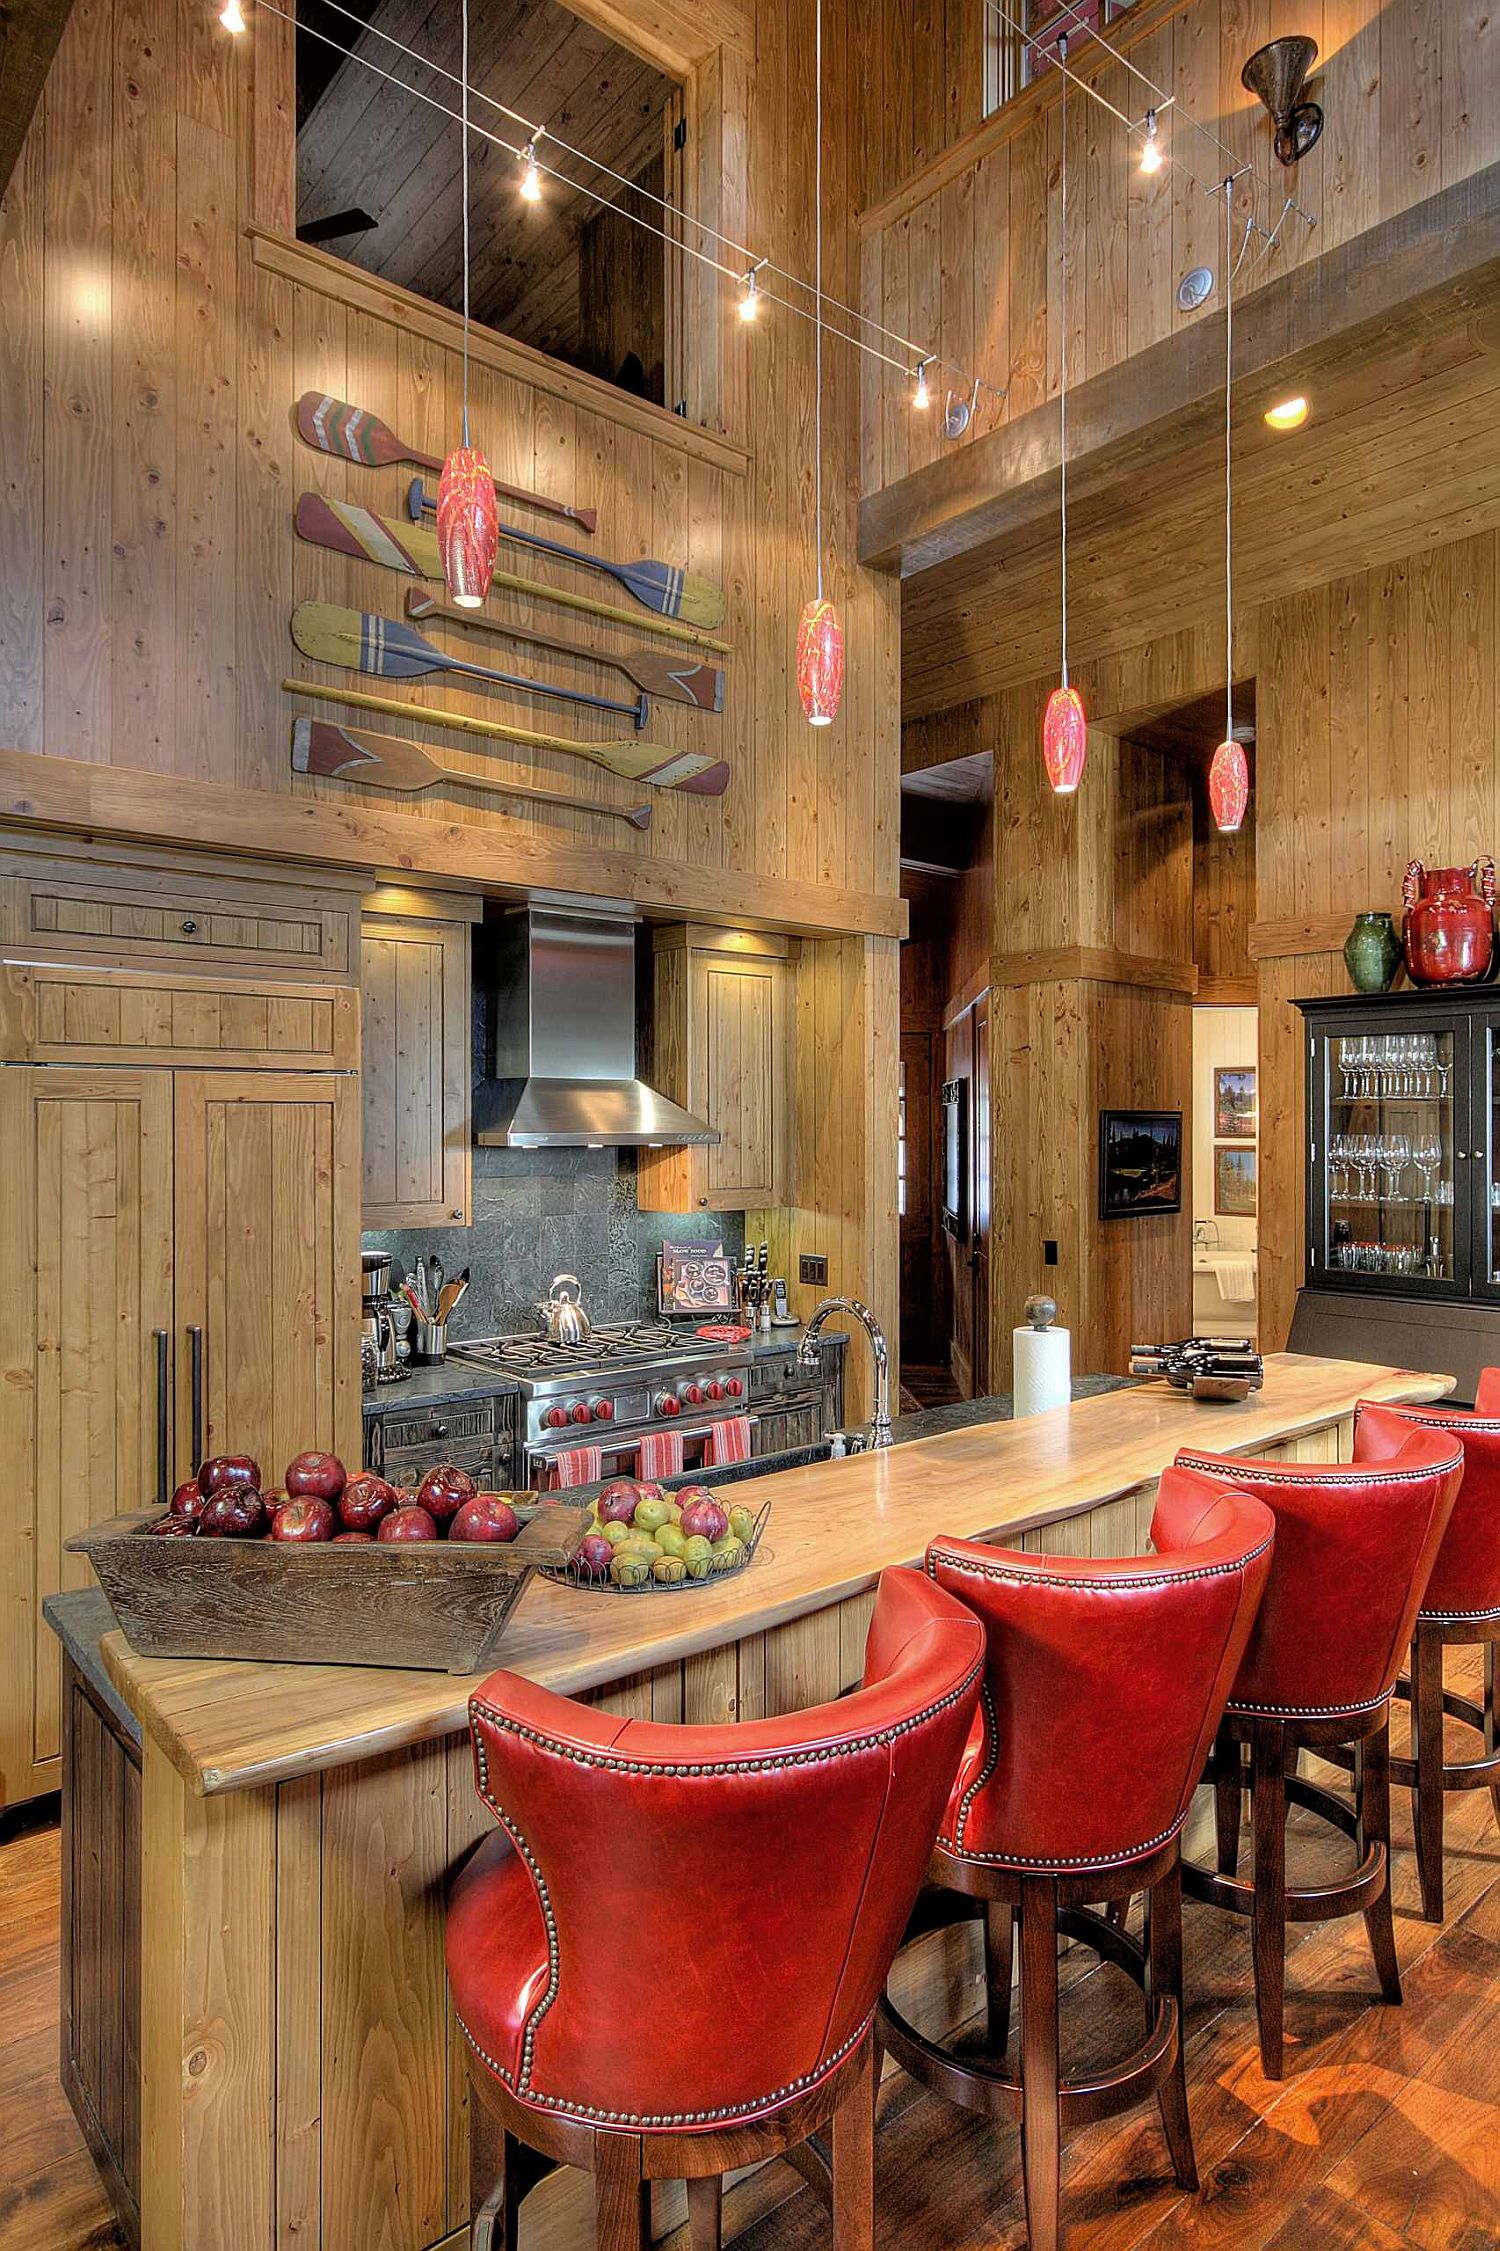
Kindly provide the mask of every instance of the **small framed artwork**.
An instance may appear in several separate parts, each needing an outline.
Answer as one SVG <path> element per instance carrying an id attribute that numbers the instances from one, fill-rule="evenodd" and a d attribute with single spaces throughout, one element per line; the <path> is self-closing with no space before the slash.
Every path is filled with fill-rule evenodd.
<path id="1" fill-rule="evenodd" d="M 1218 1216 L 1253 1218 L 1257 1216 L 1257 1152 L 1253 1149 L 1215 1146 L 1214 1209 Z"/>
<path id="2" fill-rule="evenodd" d="M 1182 1207 L 1182 1116 L 1180 1111 L 1106 1111 L 1100 1114 L 1100 1185 L 1099 1206 L 1101 1219 L 1153 1216 L 1178 1212 Z"/>
<path id="3" fill-rule="evenodd" d="M 1255 1067 L 1233 1066 L 1216 1068 L 1214 1072 L 1214 1136 L 1216 1140 L 1253 1140 L 1256 1136 L 1258 1124 L 1257 1072 Z"/>

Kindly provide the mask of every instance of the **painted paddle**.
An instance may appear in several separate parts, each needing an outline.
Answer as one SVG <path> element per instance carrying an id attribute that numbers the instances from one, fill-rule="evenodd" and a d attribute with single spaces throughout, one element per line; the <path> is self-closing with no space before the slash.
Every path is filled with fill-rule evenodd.
<path id="1" fill-rule="evenodd" d="M 395 434 L 381 418 L 337 398 L 308 391 L 297 402 L 296 417 L 299 434 L 310 446 L 360 465 L 377 466 L 407 463 L 440 473 L 442 459 L 416 449 Z M 579 508 L 495 479 L 496 494 L 548 515 L 573 522 L 590 536 L 597 529 L 597 511 Z"/>
<path id="2" fill-rule="evenodd" d="M 305 491 L 297 501 L 294 520 L 298 535 L 309 542 L 415 576 L 442 582 L 436 535 L 420 526 L 398 523 L 361 508 Z M 596 618 L 725 655 L 732 653 L 730 644 L 680 622 L 645 615 L 574 592 L 496 570 L 491 588 L 541 600 Z"/>
<path id="3" fill-rule="evenodd" d="M 466 630 L 498 636 L 620 672 L 646 694 L 716 713 L 722 712 L 725 683 L 723 671 L 708 664 L 688 662 L 655 650 L 604 651 L 567 641 L 478 612 L 467 611 L 410 587 L 405 602 L 407 617 L 418 621 L 436 617 Z"/>
<path id="4" fill-rule="evenodd" d="M 493 720 L 288 677 L 281 682 L 286 692 L 369 712 L 415 720 L 419 723 L 578 756 L 630 779 L 698 794 L 723 795 L 730 778 L 729 765 L 696 752 L 671 752 L 658 745 L 627 740 L 590 742 L 513 727 Z"/>
<path id="5" fill-rule="evenodd" d="M 502 522 L 499 527 L 500 538 L 611 576 L 628 589 L 645 606 L 669 617 L 683 617 L 710 630 L 722 623 L 726 607 L 723 593 L 709 581 L 649 557 L 633 563 L 621 563 L 580 551 Z M 419 477 L 409 483 L 407 499 L 407 515 L 415 525 L 426 514 L 436 514 L 436 500 Z"/>
<path id="6" fill-rule="evenodd" d="M 322 662 L 345 665 L 373 676 L 395 679 L 420 678 L 435 672 L 451 672 L 503 687 L 554 698 L 577 705 L 630 717 L 637 730 L 644 729 L 650 705 L 644 692 L 633 705 L 478 666 L 444 654 L 412 626 L 396 620 L 333 605 L 307 601 L 298 605 L 291 619 L 292 637 L 304 655 Z"/>
<path id="7" fill-rule="evenodd" d="M 649 803 L 630 808 L 598 803 L 534 785 L 445 767 L 416 744 L 401 738 L 346 729 L 334 723 L 301 719 L 293 722 L 291 768 L 299 773 L 360 783 L 397 793 L 412 794 L 438 787 L 487 791 L 616 818 L 644 832 L 653 817 Z"/>

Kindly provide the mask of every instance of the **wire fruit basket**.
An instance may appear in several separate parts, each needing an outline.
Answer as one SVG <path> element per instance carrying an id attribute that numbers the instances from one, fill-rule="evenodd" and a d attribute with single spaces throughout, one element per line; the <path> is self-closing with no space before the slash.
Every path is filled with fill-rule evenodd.
<path id="1" fill-rule="evenodd" d="M 771 1515 L 771 1502 L 766 1500 L 756 1515 L 749 1534 L 739 1544 L 739 1556 L 712 1557 L 707 1569 L 695 1574 L 689 1566 L 681 1575 L 656 1576 L 654 1565 L 639 1578 L 621 1582 L 606 1572 L 592 1570 L 580 1562 L 576 1553 L 567 1563 L 543 1566 L 539 1575 L 560 1584 L 607 1595 L 678 1594 L 697 1590 L 748 1570 L 755 1558 Z"/>

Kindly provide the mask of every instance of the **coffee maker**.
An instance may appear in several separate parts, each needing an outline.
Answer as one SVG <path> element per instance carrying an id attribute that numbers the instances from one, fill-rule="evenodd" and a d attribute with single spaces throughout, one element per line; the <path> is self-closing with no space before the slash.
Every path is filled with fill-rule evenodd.
<path id="1" fill-rule="evenodd" d="M 363 1387 L 396 1381 L 408 1372 L 399 1365 L 396 1332 L 390 1309 L 389 1291 L 392 1263 L 389 1253 L 361 1253 L 362 1316 L 361 1321 L 361 1362 Z"/>

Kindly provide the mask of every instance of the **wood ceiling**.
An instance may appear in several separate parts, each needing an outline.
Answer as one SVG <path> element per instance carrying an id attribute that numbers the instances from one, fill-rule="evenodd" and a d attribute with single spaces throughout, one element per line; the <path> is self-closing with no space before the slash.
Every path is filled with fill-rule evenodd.
<path id="1" fill-rule="evenodd" d="M 327 244 L 348 261 L 455 309 L 462 296 L 460 135 L 451 118 L 349 59 L 339 63 L 303 119 L 297 142 L 298 227 L 359 206 L 376 219 L 375 228 Z M 660 158 L 672 81 L 554 0 L 491 0 L 471 10 L 472 85 L 634 180 Z M 519 166 L 507 152 L 476 138 L 472 150 L 472 309 L 476 319 L 559 357 L 580 358 L 579 238 L 599 203 L 548 178 L 542 203 L 529 205 L 518 194 Z M 355 36 L 355 51 L 455 109 L 459 88 L 397 53 L 380 32 L 457 73 L 460 50 L 459 0 L 380 0 L 363 35 L 344 18 L 328 17 L 333 37 Z M 471 118 L 513 143 L 521 137 L 515 123 L 471 100 Z M 586 167 L 559 156 L 559 168 L 586 179 Z M 314 58 L 304 46 L 304 74 Z"/>

